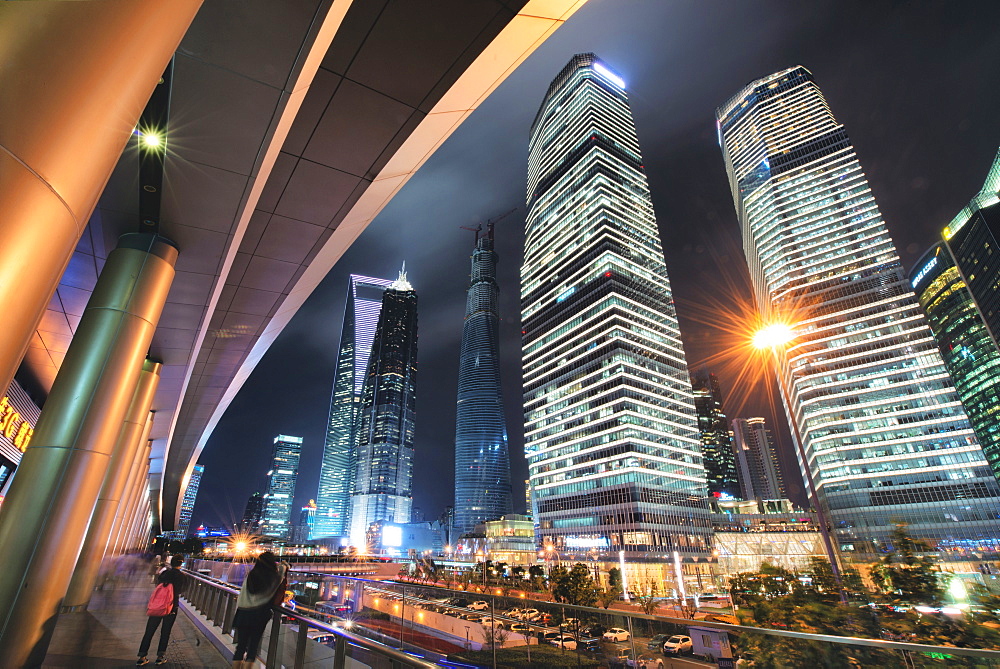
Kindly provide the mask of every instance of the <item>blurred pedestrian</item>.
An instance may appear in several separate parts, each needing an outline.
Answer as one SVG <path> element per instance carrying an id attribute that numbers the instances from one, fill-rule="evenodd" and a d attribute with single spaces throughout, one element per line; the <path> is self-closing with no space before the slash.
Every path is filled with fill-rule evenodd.
<path id="1" fill-rule="evenodd" d="M 169 567 L 162 570 L 156 577 L 157 585 L 163 584 L 172 586 L 173 592 L 173 602 L 168 614 L 161 616 L 148 616 L 146 629 L 138 651 L 137 667 L 148 664 L 147 654 L 155 631 L 162 624 L 155 663 L 159 665 L 166 664 L 165 656 L 172 627 L 176 619 L 179 602 L 179 596 L 185 589 L 187 582 L 187 577 L 179 570 L 183 563 L 183 555 L 174 555 L 170 560 Z"/>
<path id="2" fill-rule="evenodd" d="M 289 565 L 284 562 L 279 563 L 276 555 L 268 550 L 258 556 L 253 567 L 244 579 L 237 601 L 237 609 L 234 619 L 236 645 L 233 658 L 233 669 L 250 669 L 254 665 L 265 628 L 272 615 L 274 605 L 282 603 L 278 597 L 284 597 L 285 580 Z"/>

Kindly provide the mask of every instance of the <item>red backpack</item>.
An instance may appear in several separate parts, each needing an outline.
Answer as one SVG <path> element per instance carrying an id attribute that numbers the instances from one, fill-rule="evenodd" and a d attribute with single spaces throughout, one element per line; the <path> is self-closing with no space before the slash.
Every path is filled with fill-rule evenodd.
<path id="1" fill-rule="evenodd" d="M 162 617 L 170 614 L 173 607 L 173 585 L 160 583 L 154 590 L 147 604 L 147 615 L 153 617 Z"/>

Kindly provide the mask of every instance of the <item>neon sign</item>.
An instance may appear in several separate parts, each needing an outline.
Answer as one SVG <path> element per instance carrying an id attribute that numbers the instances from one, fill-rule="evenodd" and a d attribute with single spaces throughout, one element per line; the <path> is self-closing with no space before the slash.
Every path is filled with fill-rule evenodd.
<path id="1" fill-rule="evenodd" d="M 9 398 L 5 395 L 0 402 L 0 433 L 9 440 L 22 452 L 26 450 L 34 431 L 31 426 L 10 403 Z"/>
<path id="2" fill-rule="evenodd" d="M 915 288 L 925 277 L 929 272 L 932 269 L 937 265 L 938 257 L 934 256 L 931 260 L 927 262 L 924 266 L 916 275 L 912 281 L 912 287 Z"/>

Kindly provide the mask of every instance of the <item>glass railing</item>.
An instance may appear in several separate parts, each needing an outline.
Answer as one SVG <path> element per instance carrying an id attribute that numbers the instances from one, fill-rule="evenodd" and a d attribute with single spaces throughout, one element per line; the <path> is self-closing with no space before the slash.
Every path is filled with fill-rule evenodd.
<path id="1" fill-rule="evenodd" d="M 259 658 L 268 669 L 299 669 L 325 667 L 369 667 L 373 669 L 420 669 L 441 666 L 423 658 L 345 629 L 342 621 L 318 620 L 284 607 L 274 611 L 270 627 L 263 640 Z M 193 572 L 186 572 L 190 581 L 182 597 L 204 618 L 203 622 L 217 627 L 216 633 L 223 637 L 231 634 L 239 590 L 231 585 Z"/>

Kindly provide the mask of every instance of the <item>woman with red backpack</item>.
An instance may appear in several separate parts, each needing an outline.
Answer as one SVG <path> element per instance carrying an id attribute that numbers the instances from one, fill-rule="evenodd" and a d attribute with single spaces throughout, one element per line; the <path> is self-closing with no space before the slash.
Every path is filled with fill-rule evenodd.
<path id="1" fill-rule="evenodd" d="M 183 563 L 183 555 L 174 555 L 169 562 L 170 567 L 162 570 L 157 577 L 157 586 L 147 606 L 148 619 L 145 632 L 139 648 L 137 666 L 148 664 L 147 654 L 155 631 L 162 623 L 155 664 L 161 665 L 166 663 L 165 655 L 171 631 L 177 615 L 179 596 L 185 589 L 187 577 L 179 570 Z"/>
<path id="2" fill-rule="evenodd" d="M 237 669 L 253 667 L 265 628 L 272 616 L 273 606 L 280 606 L 283 602 L 288 564 L 284 562 L 279 563 L 276 555 L 268 550 L 258 556 L 254 565 L 245 578 L 237 601 L 237 610 L 233 623 L 235 630 L 236 645 L 233 658 L 233 667 Z"/>

